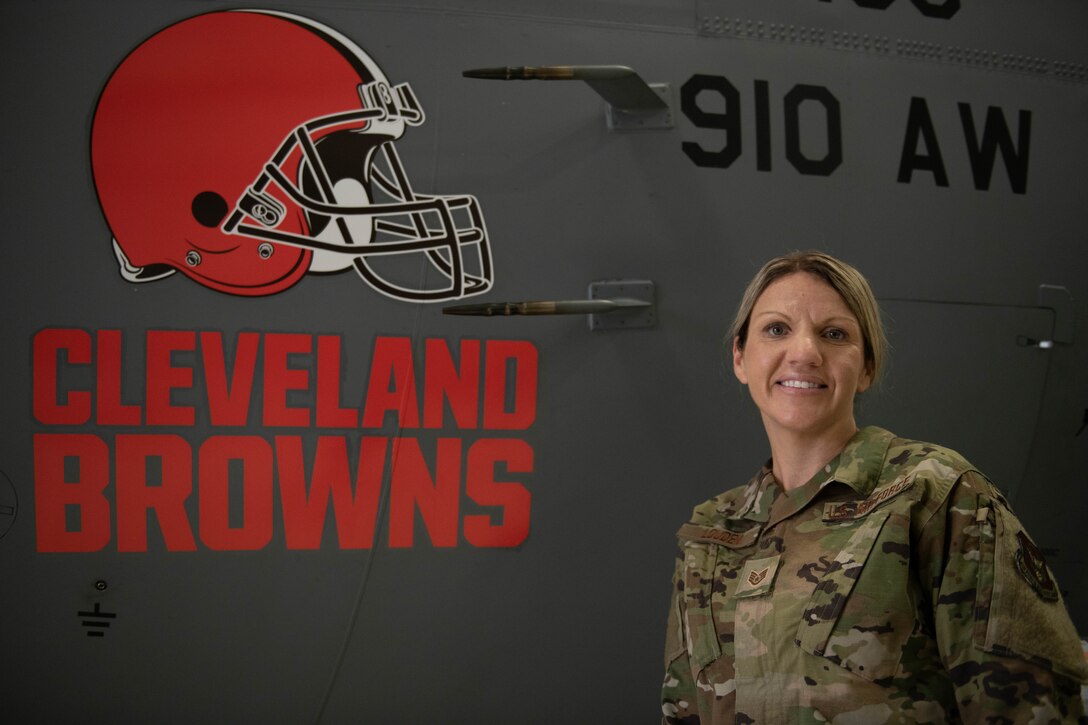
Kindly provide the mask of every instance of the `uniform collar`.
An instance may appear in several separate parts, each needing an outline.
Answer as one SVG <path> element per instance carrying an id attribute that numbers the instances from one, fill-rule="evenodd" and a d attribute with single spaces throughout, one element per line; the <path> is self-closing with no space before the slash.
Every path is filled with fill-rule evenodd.
<path id="1" fill-rule="evenodd" d="M 814 476 L 813 481 L 821 479 L 820 490 L 832 481 L 836 481 L 849 485 L 858 495 L 866 496 L 872 492 L 877 485 L 887 452 L 894 435 L 888 431 L 875 426 L 870 426 L 861 429 L 855 434 L 839 454 Z"/>
<path id="2" fill-rule="evenodd" d="M 749 482 L 741 504 L 732 516 L 765 523 L 784 519 L 805 508 L 819 492 L 834 482 L 846 484 L 860 496 L 868 496 L 876 486 L 889 445 L 894 437 L 892 433 L 878 427 L 871 426 L 859 430 L 839 453 L 801 487 L 787 492 L 782 489 L 773 475 L 770 460 L 765 464 L 757 476 Z"/>
<path id="3" fill-rule="evenodd" d="M 718 513 L 729 519 L 741 519 L 749 521 L 765 523 L 769 517 L 772 504 L 781 495 L 782 491 L 771 471 L 771 463 L 769 460 L 756 476 L 749 481 L 740 497 L 723 505 L 718 508 Z"/>

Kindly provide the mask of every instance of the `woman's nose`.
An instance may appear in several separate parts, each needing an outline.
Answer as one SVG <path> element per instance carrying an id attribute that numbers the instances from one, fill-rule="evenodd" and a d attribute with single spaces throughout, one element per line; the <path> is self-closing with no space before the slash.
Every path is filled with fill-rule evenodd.
<path id="1" fill-rule="evenodd" d="M 809 365 L 819 364 L 822 360 L 818 337 L 815 333 L 805 332 L 797 332 L 792 336 L 790 348 L 790 362 Z"/>

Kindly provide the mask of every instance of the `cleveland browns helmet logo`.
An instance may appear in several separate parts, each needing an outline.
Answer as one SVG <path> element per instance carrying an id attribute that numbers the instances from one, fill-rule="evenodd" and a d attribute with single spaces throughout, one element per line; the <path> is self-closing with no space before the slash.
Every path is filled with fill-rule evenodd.
<path id="1" fill-rule="evenodd" d="M 94 112 L 90 150 L 94 182 L 123 277 L 132 282 L 154 281 L 179 271 L 205 287 L 236 295 L 268 295 L 288 289 L 307 273 L 355 272 L 372 288 L 389 297 L 416 302 L 434 302 L 481 294 L 493 285 L 491 255 L 482 213 L 475 197 L 430 195 L 414 192 L 394 144 L 409 129 L 425 122 L 422 107 L 408 83 L 391 84 L 372 57 L 338 31 L 298 15 L 264 10 L 215 11 L 186 19 L 155 33 L 124 58 L 106 83 Z"/>

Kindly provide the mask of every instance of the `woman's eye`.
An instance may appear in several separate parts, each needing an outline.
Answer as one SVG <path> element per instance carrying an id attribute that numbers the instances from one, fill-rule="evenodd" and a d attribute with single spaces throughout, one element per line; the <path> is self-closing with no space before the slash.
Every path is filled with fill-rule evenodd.
<path id="1" fill-rule="evenodd" d="M 843 330 L 831 328 L 825 332 L 826 337 L 834 341 L 841 341 L 846 339 L 846 334 Z"/>
<path id="2" fill-rule="evenodd" d="M 772 323 L 765 328 L 766 333 L 771 336 L 780 336 L 786 333 L 786 328 L 783 324 L 777 323 Z"/>

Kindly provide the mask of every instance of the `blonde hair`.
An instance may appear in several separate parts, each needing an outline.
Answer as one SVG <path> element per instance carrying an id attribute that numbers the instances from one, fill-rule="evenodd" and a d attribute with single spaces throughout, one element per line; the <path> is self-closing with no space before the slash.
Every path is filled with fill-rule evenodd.
<path id="1" fill-rule="evenodd" d="M 743 349 L 746 342 L 750 317 L 756 302 L 765 289 L 776 280 L 794 273 L 803 272 L 814 275 L 825 282 L 835 290 L 858 320 L 864 343 L 864 362 L 874 382 L 878 379 L 885 363 L 888 346 L 877 303 L 870 286 L 864 276 L 854 267 L 825 253 L 814 251 L 801 252 L 797 251 L 772 259 L 764 265 L 747 286 L 730 330 L 727 342 L 730 346 L 735 339 L 738 348 Z"/>

